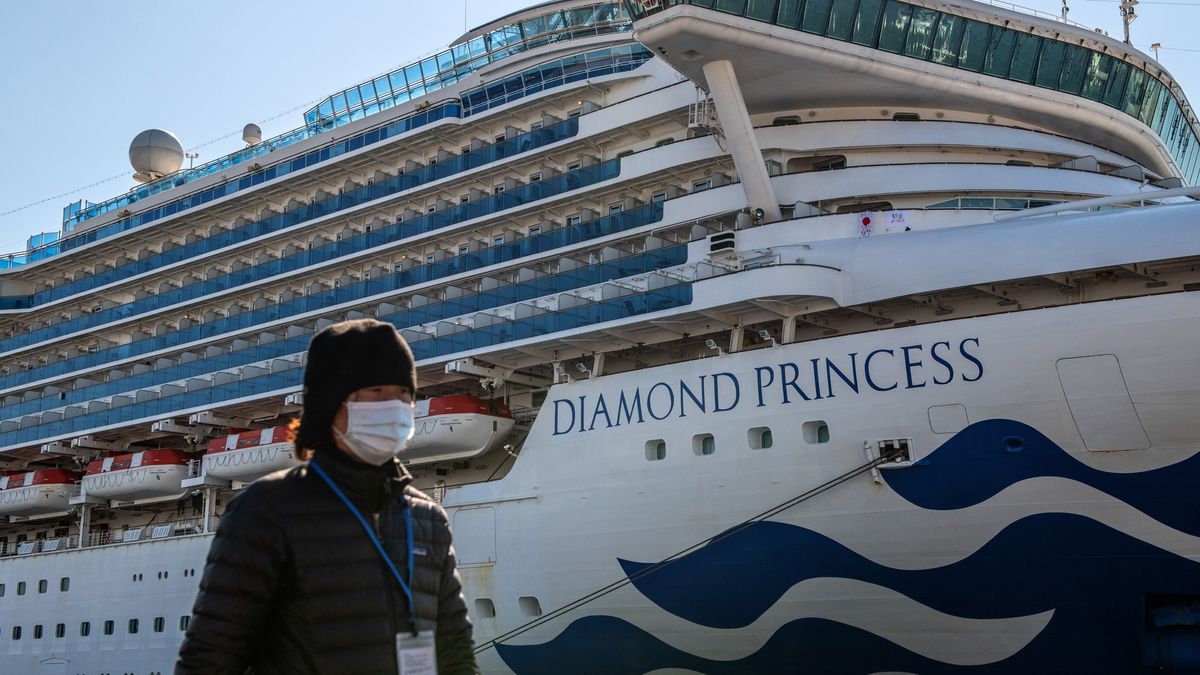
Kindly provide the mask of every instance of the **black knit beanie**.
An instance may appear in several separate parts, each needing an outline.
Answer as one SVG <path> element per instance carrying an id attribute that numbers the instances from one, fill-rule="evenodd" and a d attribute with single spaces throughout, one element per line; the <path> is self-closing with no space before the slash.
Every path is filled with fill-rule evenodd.
<path id="1" fill-rule="evenodd" d="M 295 439 L 297 449 L 318 449 L 335 447 L 331 427 L 337 410 L 350 394 L 361 388 L 384 385 L 402 385 L 416 392 L 416 374 L 413 356 L 406 342 L 391 324 L 372 319 L 361 319 L 337 323 L 326 328 L 313 337 L 308 349 L 303 392 L 304 404 L 300 428 Z"/>

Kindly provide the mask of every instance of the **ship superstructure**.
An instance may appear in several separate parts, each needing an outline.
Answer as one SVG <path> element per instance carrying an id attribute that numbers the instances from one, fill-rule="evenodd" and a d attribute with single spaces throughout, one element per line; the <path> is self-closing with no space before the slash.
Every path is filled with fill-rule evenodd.
<path id="1" fill-rule="evenodd" d="M 417 355 L 422 397 L 409 469 L 450 513 L 482 662 L 488 672 L 786 672 L 805 667 L 821 672 L 1129 672 L 1142 668 L 1194 668 L 1200 551 L 1195 484 L 1200 381 L 1196 206 L 1200 125 L 1169 72 L 1130 46 L 1063 21 L 968 1 L 567 2 L 543 3 L 472 30 L 436 55 L 336 93 L 305 113 L 302 127 L 221 159 L 176 173 L 141 170 L 145 184 L 113 200 L 68 206 L 60 235 L 7 259 L 0 280 L 0 528 L 0 644 L 15 672 L 169 672 L 208 547 L 226 502 L 255 477 L 297 464 L 285 428 L 302 407 L 303 354 L 313 333 L 337 320 L 372 316 L 396 324 Z M 554 610 L 624 577 L 630 582 L 560 615 Z"/>

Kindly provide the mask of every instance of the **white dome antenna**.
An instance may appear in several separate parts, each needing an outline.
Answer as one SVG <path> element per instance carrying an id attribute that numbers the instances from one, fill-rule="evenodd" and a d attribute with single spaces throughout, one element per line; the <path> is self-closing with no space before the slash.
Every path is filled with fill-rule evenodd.
<path id="1" fill-rule="evenodd" d="M 159 129 L 149 129 L 138 134 L 133 140 L 129 149 L 129 159 L 135 171 L 134 176 L 135 180 L 144 183 L 159 179 L 180 169 L 184 158 L 184 153 L 181 143 L 175 135 L 167 131 Z"/>
<path id="2" fill-rule="evenodd" d="M 262 142 L 262 132 L 260 127 L 254 123 L 245 124 L 243 131 L 242 139 L 249 145 L 255 145 Z"/>

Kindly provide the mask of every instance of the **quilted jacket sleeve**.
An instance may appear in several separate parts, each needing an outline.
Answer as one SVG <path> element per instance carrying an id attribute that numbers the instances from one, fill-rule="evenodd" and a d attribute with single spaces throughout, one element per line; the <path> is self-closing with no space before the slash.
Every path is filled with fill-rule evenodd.
<path id="1" fill-rule="evenodd" d="M 281 527 L 264 496 L 263 486 L 252 486 L 231 502 L 221 521 L 211 546 L 187 633 L 181 648 L 175 671 L 176 675 L 199 674 L 242 674 L 252 664 L 256 640 L 266 625 L 287 554 L 287 548 Z"/>
<path id="2" fill-rule="evenodd" d="M 439 587 L 437 642 L 436 646 L 439 675 L 475 675 L 479 673 L 475 658 L 471 624 L 462 590 L 462 583 L 458 573 L 455 551 L 451 543 L 446 556 Z M 438 507 L 439 522 L 435 521 L 435 526 L 449 528 L 445 512 Z"/>

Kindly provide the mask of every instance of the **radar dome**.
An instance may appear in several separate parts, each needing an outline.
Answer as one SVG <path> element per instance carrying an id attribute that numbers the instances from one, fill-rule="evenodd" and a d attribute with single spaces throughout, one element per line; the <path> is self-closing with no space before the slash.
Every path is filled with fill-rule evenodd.
<path id="1" fill-rule="evenodd" d="M 242 138 L 248 145 L 256 145 L 262 141 L 262 135 L 261 128 L 256 124 L 250 123 L 245 125 Z"/>
<path id="2" fill-rule="evenodd" d="M 184 153 L 181 143 L 172 133 L 159 129 L 151 129 L 139 133 L 131 143 L 129 151 L 130 161 L 135 171 L 134 178 L 141 182 L 148 182 L 178 171 L 182 165 Z"/>

